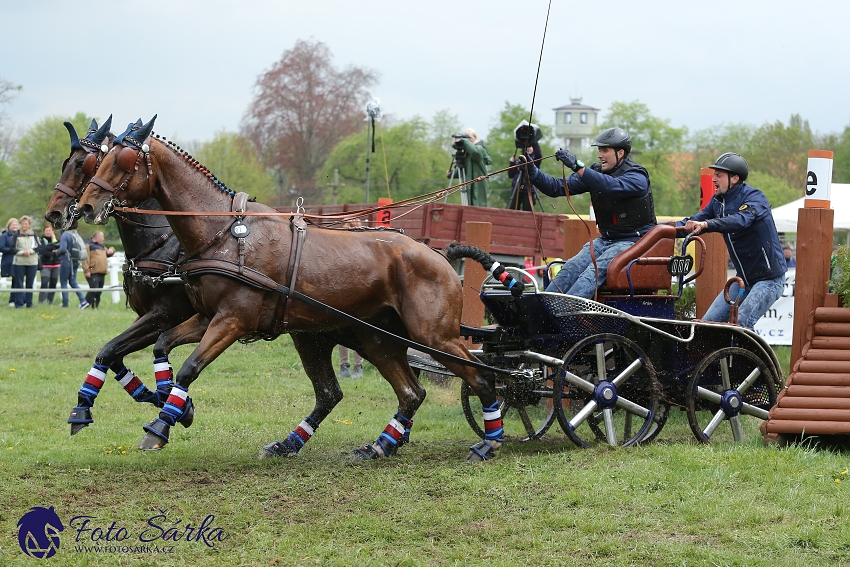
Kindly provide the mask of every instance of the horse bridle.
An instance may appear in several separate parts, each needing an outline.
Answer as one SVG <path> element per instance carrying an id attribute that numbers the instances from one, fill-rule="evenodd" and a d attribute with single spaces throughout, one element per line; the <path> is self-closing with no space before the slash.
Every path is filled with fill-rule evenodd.
<path id="1" fill-rule="evenodd" d="M 89 140 L 85 140 L 85 145 L 81 139 L 81 145 L 88 153 L 83 162 L 82 171 L 85 176 L 78 192 L 66 185 L 60 182 L 55 186 L 54 191 L 58 191 L 74 199 L 68 208 L 72 218 L 80 216 L 77 209 L 78 200 L 82 195 L 94 176 L 103 158 L 109 150 L 109 147 L 105 144 L 98 146 Z M 63 163 L 62 170 L 63 172 L 71 156 Z"/>
<path id="2" fill-rule="evenodd" d="M 132 147 L 128 145 L 113 146 L 112 151 L 119 147 L 116 163 L 118 167 L 125 172 L 117 187 L 113 187 L 110 183 L 95 175 L 90 179 L 89 184 L 93 184 L 113 195 L 111 199 L 104 204 L 104 212 L 108 215 L 112 214 L 115 206 L 124 206 L 126 203 L 117 197 L 118 192 L 126 190 L 127 185 L 134 174 L 138 171 L 143 159 L 146 161 L 148 173 L 148 183 L 152 184 L 153 174 L 150 153 L 149 138 L 138 147 Z"/>

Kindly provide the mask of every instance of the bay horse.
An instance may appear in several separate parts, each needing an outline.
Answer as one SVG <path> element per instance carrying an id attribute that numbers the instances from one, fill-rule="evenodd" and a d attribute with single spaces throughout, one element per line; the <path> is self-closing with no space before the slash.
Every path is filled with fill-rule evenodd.
<path id="1" fill-rule="evenodd" d="M 177 334 L 205 333 L 177 373 L 175 385 L 159 416 L 144 427 L 146 434 L 139 447 L 144 450 L 160 449 L 169 441 L 170 429 L 183 414 L 189 388 L 204 368 L 240 337 L 261 335 L 268 338 L 288 331 L 314 389 L 316 402 L 312 412 L 282 441 L 275 441 L 261 449 L 260 458 L 296 455 L 343 396 L 330 356 L 337 343 L 352 348 L 373 364 L 392 387 L 398 399 L 397 412 L 375 441 L 354 450 L 355 461 L 392 457 L 409 438 L 411 423 L 426 394 L 407 361 L 407 345 L 388 337 L 376 328 L 440 351 L 435 358 L 468 383 L 482 402 L 486 428 L 486 438 L 470 448 L 467 460 L 476 461 L 492 458 L 504 441 L 494 375 L 471 355 L 460 335 L 462 296 L 460 279 L 442 254 L 398 232 L 383 230 L 336 230 L 307 225 L 302 215 L 278 213 L 265 205 L 249 202 L 225 186 L 191 156 L 151 134 L 156 116 L 141 128 L 119 134 L 78 205 L 86 222 L 104 225 L 115 208 L 136 205 L 152 197 L 160 203 L 173 230 L 188 255 L 177 265 L 198 313 L 173 330 Z M 329 309 L 317 308 L 317 300 Z"/>
<path id="2" fill-rule="evenodd" d="M 78 393 L 77 405 L 73 408 L 68 421 L 74 435 L 93 422 L 92 408 L 109 369 L 115 373 L 115 378 L 135 401 L 149 403 L 162 408 L 173 385 L 173 371 L 166 356 L 155 356 L 154 369 L 157 387 L 151 391 L 123 362 L 124 356 L 154 344 L 161 334 L 191 317 L 195 312 L 183 285 L 155 285 L 157 279 L 175 263 L 182 249 L 163 215 L 126 214 L 115 219 L 127 259 L 123 282 L 127 303 L 139 315 L 130 327 L 104 345 L 99 352 Z M 104 157 L 112 146 L 114 135 L 109 132 L 112 116 L 100 128 L 94 119 L 87 133 L 81 140 L 71 122 L 63 123 L 69 132 L 71 145 L 70 155 L 63 165 L 61 176 L 49 201 L 44 218 L 57 229 L 74 228 L 77 222 L 76 203 Z M 191 425 L 194 413 L 191 409 L 180 423 L 187 427 Z M 143 206 L 155 209 L 160 205 L 150 198 Z M 134 126 L 142 127 L 140 119 Z"/>

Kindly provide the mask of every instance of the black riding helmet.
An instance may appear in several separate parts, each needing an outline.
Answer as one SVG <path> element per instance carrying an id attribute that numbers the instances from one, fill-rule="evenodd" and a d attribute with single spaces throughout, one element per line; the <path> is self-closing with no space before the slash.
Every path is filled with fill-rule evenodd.
<path id="1" fill-rule="evenodd" d="M 602 131 L 591 145 L 599 147 L 611 147 L 617 149 L 624 149 L 623 161 L 628 156 L 631 150 L 631 138 L 627 131 L 620 128 L 614 127 Z M 618 155 L 615 167 L 619 167 L 621 161 Z"/>
<path id="2" fill-rule="evenodd" d="M 738 175 L 741 182 L 745 181 L 748 176 L 748 164 L 742 156 L 736 153 L 731 152 L 727 152 L 718 157 L 716 161 L 710 168 L 715 170 L 726 171 L 731 179 L 731 175 Z"/>

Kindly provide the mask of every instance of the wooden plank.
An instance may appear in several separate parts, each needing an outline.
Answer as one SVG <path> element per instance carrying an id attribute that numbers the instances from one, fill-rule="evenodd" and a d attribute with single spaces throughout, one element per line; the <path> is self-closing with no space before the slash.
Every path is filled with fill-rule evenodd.
<path id="1" fill-rule="evenodd" d="M 797 421 L 775 420 L 771 419 L 764 424 L 767 433 L 777 433 L 800 434 L 805 433 L 811 435 L 827 435 L 850 434 L 850 422 L 810 421 Z"/>

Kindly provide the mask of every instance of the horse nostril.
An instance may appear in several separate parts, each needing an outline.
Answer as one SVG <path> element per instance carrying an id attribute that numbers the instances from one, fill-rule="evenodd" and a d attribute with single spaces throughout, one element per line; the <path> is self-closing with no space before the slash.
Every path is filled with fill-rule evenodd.
<path id="1" fill-rule="evenodd" d="M 93 206 L 89 204 L 85 204 L 77 207 L 79 208 L 79 209 L 84 216 L 92 214 L 94 210 Z"/>
<path id="2" fill-rule="evenodd" d="M 47 213 L 46 213 L 44 218 L 49 222 L 51 223 L 51 224 L 59 221 L 60 220 L 60 214 L 56 211 L 51 211 Z"/>

